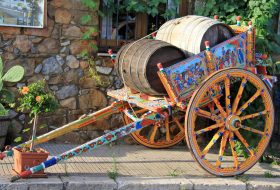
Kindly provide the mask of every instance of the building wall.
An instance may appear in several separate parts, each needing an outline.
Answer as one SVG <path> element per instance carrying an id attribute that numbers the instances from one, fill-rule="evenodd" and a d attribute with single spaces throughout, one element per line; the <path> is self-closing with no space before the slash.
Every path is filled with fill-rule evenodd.
<path id="1" fill-rule="evenodd" d="M 89 76 L 88 61 L 78 57 L 78 55 L 87 45 L 86 41 L 81 40 L 82 33 L 90 26 L 98 26 L 99 20 L 97 12 L 90 12 L 77 0 L 48 0 L 47 23 L 47 27 L 43 29 L 20 28 L 10 27 L 0 27 L 0 53 L 4 61 L 5 66 L 5 70 L 16 64 L 22 65 L 25 69 L 25 75 L 23 80 L 16 84 L 8 84 L 8 88 L 15 91 L 20 87 L 41 79 L 45 79 L 51 91 L 53 91 L 60 103 L 60 109 L 53 114 L 45 115 L 40 117 L 40 124 L 46 124 L 44 128 L 39 130 L 39 133 L 44 133 L 61 126 L 76 119 L 82 115 L 97 110 L 106 106 L 113 100 L 106 96 L 106 91 L 109 89 L 121 88 L 121 82 L 116 76 L 113 70 L 113 65 L 109 58 L 99 59 L 95 60 L 97 70 L 104 80 L 109 80 L 111 84 L 106 86 L 98 86 L 94 80 Z M 72 132 L 58 139 L 61 141 L 66 141 L 76 143 L 81 143 L 98 136 L 106 129 L 110 129 L 121 125 L 121 121 L 119 115 L 112 118 L 106 119 L 78 131 Z M 28 113 L 24 113 L 12 112 L 11 116 L 12 120 L 12 124 L 9 130 L 9 135 L 8 142 L 21 134 L 23 128 L 30 127 Z M 80 18 L 86 13 L 90 13 L 93 18 L 88 26 L 80 24 Z M 28 133 L 22 136 L 28 136 Z"/>

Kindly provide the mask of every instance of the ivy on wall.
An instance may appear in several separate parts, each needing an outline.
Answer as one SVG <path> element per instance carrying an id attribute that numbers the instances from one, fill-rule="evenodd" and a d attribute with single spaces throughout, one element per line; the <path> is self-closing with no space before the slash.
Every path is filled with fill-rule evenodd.
<path id="1" fill-rule="evenodd" d="M 276 34 L 274 25 L 273 18 L 279 14 L 280 6 L 280 0 L 242 0 L 238 1 L 234 0 L 226 0 L 228 1 L 220 0 L 202 0 L 203 6 L 197 7 L 196 14 L 212 17 L 215 15 L 219 15 L 220 20 L 221 20 L 228 24 L 236 24 L 235 17 L 238 15 L 242 16 L 243 22 L 252 21 L 257 30 L 257 45 L 258 51 L 265 52 L 280 53 L 280 36 Z"/>

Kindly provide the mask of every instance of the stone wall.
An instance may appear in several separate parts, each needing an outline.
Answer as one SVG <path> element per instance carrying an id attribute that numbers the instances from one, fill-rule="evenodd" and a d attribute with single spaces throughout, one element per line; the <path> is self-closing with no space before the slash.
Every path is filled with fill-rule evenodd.
<path id="1" fill-rule="evenodd" d="M 106 95 L 107 88 L 119 88 L 121 84 L 120 80 L 116 77 L 112 64 L 109 58 L 100 59 L 96 60 L 96 68 L 100 75 L 112 83 L 105 87 L 98 86 L 94 80 L 89 75 L 88 66 L 88 61 L 80 59 L 78 55 L 87 46 L 88 42 L 81 40 L 82 33 L 90 26 L 98 26 L 99 19 L 97 12 L 90 12 L 83 6 L 79 0 L 48 0 L 47 25 L 44 29 L 18 28 L 12 27 L 0 27 L 0 53 L 4 61 L 5 66 L 5 70 L 16 64 L 22 65 L 25 69 L 25 75 L 23 80 L 16 85 L 8 84 L 8 88 L 15 91 L 20 87 L 41 79 L 45 79 L 49 87 L 54 93 L 59 101 L 60 107 L 56 113 L 40 117 L 40 124 L 44 124 L 47 126 L 38 132 L 43 133 L 61 126 L 76 119 L 82 115 L 102 108 L 112 101 Z M 89 126 L 84 129 L 70 133 L 59 139 L 61 140 L 76 143 L 81 143 L 98 136 L 106 129 L 110 129 L 119 126 L 121 122 L 119 115 L 112 118 L 103 120 L 94 125 Z M 27 113 L 18 113 L 13 111 L 11 117 L 13 118 L 9 132 L 9 141 L 19 135 L 24 128 L 31 127 L 28 123 L 30 119 Z M 92 19 L 90 25 L 86 26 L 80 24 L 80 17 L 86 13 L 91 13 Z M 97 37 L 93 37 L 93 41 Z"/>

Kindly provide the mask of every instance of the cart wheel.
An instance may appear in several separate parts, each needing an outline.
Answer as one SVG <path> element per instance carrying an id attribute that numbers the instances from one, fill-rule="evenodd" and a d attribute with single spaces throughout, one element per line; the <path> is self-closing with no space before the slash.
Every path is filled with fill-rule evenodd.
<path id="1" fill-rule="evenodd" d="M 210 173 L 219 176 L 231 176 L 241 174 L 250 169 L 258 160 L 266 149 L 272 134 L 274 119 L 274 110 L 272 100 L 269 92 L 264 82 L 256 75 L 246 70 L 233 68 L 222 70 L 217 72 L 208 77 L 194 93 L 189 103 L 185 120 L 186 139 L 190 150 L 194 158 L 200 165 L 204 169 Z M 204 106 L 206 99 L 213 101 L 213 106 Z"/>
<path id="2" fill-rule="evenodd" d="M 171 121 L 170 122 L 168 118 L 164 121 L 162 125 L 158 126 L 156 125 L 152 125 L 139 130 L 131 134 L 131 135 L 135 141 L 136 141 L 140 144 L 150 148 L 156 148 L 158 149 L 163 148 L 167 148 L 175 145 L 182 141 L 184 138 L 184 117 L 185 113 L 183 112 L 176 112 L 178 113 L 174 113 Z M 147 111 L 146 109 L 140 109 L 136 111 L 135 110 L 135 114 L 139 117 Z M 131 119 L 124 114 L 124 120 L 126 124 L 132 123 Z"/>

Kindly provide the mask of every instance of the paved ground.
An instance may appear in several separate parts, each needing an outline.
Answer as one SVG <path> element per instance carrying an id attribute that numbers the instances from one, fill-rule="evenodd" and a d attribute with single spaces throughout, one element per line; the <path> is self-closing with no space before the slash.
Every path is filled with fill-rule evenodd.
<path id="1" fill-rule="evenodd" d="M 280 189 L 280 167 L 266 164 L 257 164 L 243 176 L 238 178 L 218 178 L 210 175 L 203 170 L 198 166 L 184 146 L 177 146 L 171 149 L 157 150 L 150 149 L 140 146 L 115 145 L 112 147 L 108 146 L 102 147 L 93 152 L 90 152 L 47 169 L 49 178 L 45 179 L 33 179 L 23 180 L 12 184 L 8 181 L 10 180 L 13 162 L 12 158 L 6 159 L 0 162 L 0 190 L 17 189 L 23 190 L 32 189 L 54 189 L 52 190 L 61 189 L 65 190 L 72 189 L 94 189 L 98 190 L 117 189 L 213 189 Z M 73 145 L 51 144 L 45 144 L 41 146 L 51 152 L 51 156 L 61 153 L 73 147 Z M 116 165 L 118 176 L 115 181 L 108 177 L 108 171 L 112 171 Z M 274 178 L 265 178 L 264 172 L 271 172 Z M 114 165 L 113 157 L 116 161 Z"/>

